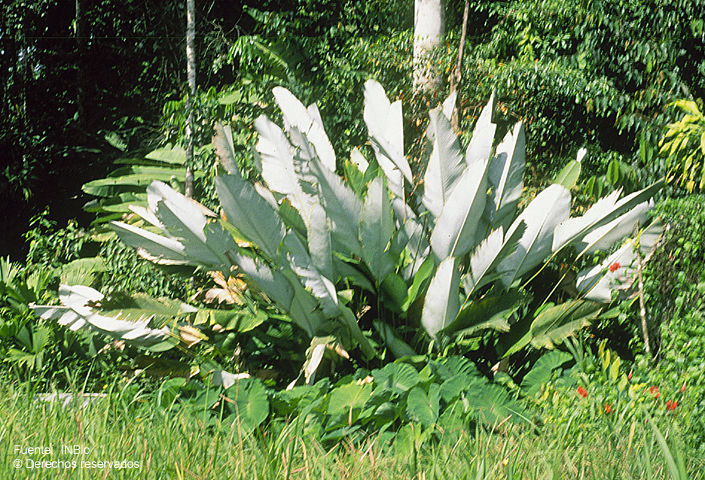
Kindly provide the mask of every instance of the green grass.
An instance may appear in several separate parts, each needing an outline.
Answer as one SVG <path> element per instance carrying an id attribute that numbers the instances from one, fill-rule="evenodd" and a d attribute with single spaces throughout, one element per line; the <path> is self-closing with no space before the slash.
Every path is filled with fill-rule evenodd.
<path id="1" fill-rule="evenodd" d="M 376 435 L 355 443 L 348 441 L 333 445 L 323 445 L 315 440 L 298 436 L 296 422 L 275 424 L 260 432 L 247 436 L 236 426 L 210 421 L 205 415 L 160 408 L 148 396 L 112 394 L 84 408 L 60 406 L 34 401 L 26 388 L 0 384 L 0 478 L 131 479 L 284 479 L 288 478 L 313 479 L 491 479 L 662 479 L 684 478 L 669 467 L 668 456 L 683 458 L 690 479 L 704 479 L 705 461 L 688 456 L 688 450 L 673 449 L 673 438 L 658 439 L 649 425 L 633 423 L 625 432 L 617 432 L 607 438 L 586 430 L 577 437 L 555 427 L 544 427 L 537 433 L 502 425 L 492 431 L 478 429 L 439 433 L 439 440 L 420 442 L 414 437 L 421 432 L 410 426 L 392 442 L 389 435 Z M 114 469 L 79 468 L 82 461 L 129 461 L 140 464 L 140 468 Z M 77 461 L 78 468 L 65 470 L 55 468 L 27 469 L 27 459 L 53 461 Z M 16 447 L 50 446 L 54 449 L 51 455 L 22 455 L 15 452 Z M 91 450 L 85 455 L 61 454 L 60 447 L 64 445 L 80 445 Z M 22 460 L 22 468 L 14 468 L 13 461 Z"/>

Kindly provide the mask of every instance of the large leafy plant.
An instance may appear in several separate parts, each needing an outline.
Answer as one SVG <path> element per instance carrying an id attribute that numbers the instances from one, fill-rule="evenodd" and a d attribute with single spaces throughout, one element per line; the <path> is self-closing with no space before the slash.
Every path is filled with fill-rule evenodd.
<path id="1" fill-rule="evenodd" d="M 144 228 L 120 222 L 111 223 L 119 237 L 156 263 L 199 265 L 228 274 L 236 266 L 252 285 L 288 315 L 319 346 L 322 338 L 343 357 L 355 348 L 368 360 L 382 352 L 381 345 L 398 358 L 412 354 L 430 345 L 444 347 L 460 337 L 476 336 L 487 328 L 511 333 L 503 351 L 506 356 L 530 344 L 549 348 L 589 322 L 616 287 L 626 288 L 641 255 L 653 245 L 659 229 L 617 250 L 603 264 L 579 271 L 572 286 L 573 298 L 550 294 L 544 302 L 530 303 L 530 283 L 555 255 L 574 249 L 579 259 L 610 247 L 644 222 L 650 200 L 660 183 L 620 199 L 618 191 L 598 201 L 580 217 L 570 217 L 571 193 L 579 168 L 579 158 L 552 184 L 519 210 L 523 186 L 525 134 L 521 123 L 510 129 L 495 148 L 496 125 L 492 122 L 493 97 L 482 112 L 465 153 L 450 126 L 449 114 L 440 107 L 431 111 L 428 136 L 432 149 L 422 181 L 416 181 L 404 153 L 401 101 L 390 103 L 381 85 L 371 80 L 365 84 L 365 119 L 374 160 L 353 149 L 350 160 L 339 166 L 316 105 L 305 106 L 283 87 L 274 88 L 274 97 L 283 114 L 284 129 L 263 116 L 254 123 L 259 134 L 256 159 L 264 184 L 251 184 L 237 170 L 230 129 L 217 126 L 214 140 L 217 154 L 228 173 L 214 179 L 223 211 L 219 216 L 158 181 L 147 187 L 148 208 L 132 207 L 150 226 Z M 322 348 L 312 348 L 305 375 L 309 381 L 322 357 Z M 557 305 L 548 302 L 549 298 L 565 300 Z M 335 172 L 342 166 L 344 180 Z"/>

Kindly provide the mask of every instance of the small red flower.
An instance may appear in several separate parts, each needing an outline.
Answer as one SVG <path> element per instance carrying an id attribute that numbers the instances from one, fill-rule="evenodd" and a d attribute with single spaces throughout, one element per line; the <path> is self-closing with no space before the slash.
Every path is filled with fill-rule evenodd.
<path id="1" fill-rule="evenodd" d="M 632 380 L 631 379 L 633 375 L 633 370 L 629 370 L 631 371 L 628 374 L 628 380 Z"/>
<path id="2" fill-rule="evenodd" d="M 616 262 L 609 266 L 609 268 L 610 272 L 614 272 L 620 268 L 621 267 L 620 263 Z"/>
<path id="3" fill-rule="evenodd" d="M 610 414 L 613 410 L 610 404 L 605 404 L 604 409 L 606 414 Z"/>
<path id="4" fill-rule="evenodd" d="M 680 389 L 680 393 L 684 393 L 684 392 L 686 389 L 686 383 L 685 381 Z"/>
<path id="5" fill-rule="evenodd" d="M 667 401 L 666 404 L 666 409 L 669 410 L 675 410 L 678 404 L 678 402 L 676 401 L 670 402 L 672 401 Z"/>
<path id="6" fill-rule="evenodd" d="M 649 392 L 656 398 L 660 398 L 660 394 L 658 390 L 658 386 L 652 386 L 649 388 Z"/>
<path id="7" fill-rule="evenodd" d="M 582 387 L 578 387 L 577 390 L 577 392 L 581 397 L 586 398 L 588 394 L 586 390 Z"/>

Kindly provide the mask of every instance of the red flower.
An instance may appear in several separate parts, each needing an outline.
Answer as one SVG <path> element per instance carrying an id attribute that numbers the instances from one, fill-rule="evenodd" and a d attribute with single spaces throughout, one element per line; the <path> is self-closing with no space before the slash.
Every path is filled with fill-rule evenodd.
<path id="1" fill-rule="evenodd" d="M 656 398 L 659 398 L 660 394 L 658 390 L 658 386 L 652 386 L 649 388 L 649 392 Z"/>
<path id="2" fill-rule="evenodd" d="M 604 409 L 606 414 L 610 414 L 613 410 L 610 404 L 605 404 Z"/>
<path id="3" fill-rule="evenodd" d="M 686 389 L 686 382 L 684 382 L 680 390 L 681 394 L 682 392 L 683 394 Z"/>
<path id="4" fill-rule="evenodd" d="M 667 410 L 675 410 L 676 406 L 677 408 L 678 402 L 676 401 L 672 402 L 667 400 L 666 405 Z"/>
<path id="5" fill-rule="evenodd" d="M 586 398 L 588 394 L 586 390 L 582 387 L 578 387 L 577 390 L 577 392 L 581 397 Z"/>
<path id="6" fill-rule="evenodd" d="M 610 272 L 614 272 L 620 268 L 622 266 L 617 262 L 616 262 L 609 266 L 609 268 Z"/>
<path id="7" fill-rule="evenodd" d="M 632 380 L 631 379 L 633 375 L 633 370 L 630 370 L 629 374 L 628 375 L 628 380 Z"/>

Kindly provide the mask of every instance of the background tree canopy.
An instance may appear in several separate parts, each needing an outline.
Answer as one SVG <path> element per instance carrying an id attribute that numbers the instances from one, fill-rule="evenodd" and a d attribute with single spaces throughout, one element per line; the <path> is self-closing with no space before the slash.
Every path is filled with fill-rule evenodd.
<path id="1" fill-rule="evenodd" d="M 551 176 L 578 147 L 587 146 L 586 173 L 596 176 L 583 189 L 591 197 L 617 186 L 631 189 L 665 172 L 663 161 L 658 159 L 656 145 L 664 125 L 675 118 L 665 105 L 676 98 L 699 98 L 705 95 L 704 2 L 666 0 L 651 2 L 544 0 L 536 2 L 471 1 L 459 106 L 461 132 L 469 132 L 483 102 L 495 88 L 507 125 L 521 117 L 529 127 L 528 168 L 536 183 Z M 2 249 L 19 256 L 25 250 L 17 240 L 30 217 L 50 205 L 50 216 L 62 222 L 71 217 L 89 220 L 78 208 L 87 200 L 79 189 L 86 181 L 106 175 L 121 149 L 135 156 L 178 136 L 169 135 L 169 119 L 176 110 L 162 110 L 167 102 L 182 99 L 185 91 L 185 5 L 180 2 L 41 2 L 14 1 L 3 3 L 0 56 L 3 94 L 0 140 L 3 151 L 0 191 L 11 234 L 3 237 Z M 411 99 L 413 4 L 409 1 L 347 1 L 311 0 L 231 2 L 212 0 L 197 2 L 198 90 L 254 92 L 265 111 L 272 106 L 268 91 L 275 83 L 284 85 L 305 102 L 317 101 L 336 150 L 343 153 L 365 142 L 364 126 L 355 114 L 362 108 L 360 92 L 365 79 L 373 76 L 386 85 L 391 96 Z M 463 1 L 446 1 L 446 44 L 437 51 L 436 66 L 446 80 L 455 60 L 462 21 Z M 424 111 L 437 100 L 416 97 L 406 115 L 407 127 L 425 128 Z M 248 125 L 257 114 L 252 110 L 234 120 Z M 443 97 L 444 90 L 429 96 Z"/>

